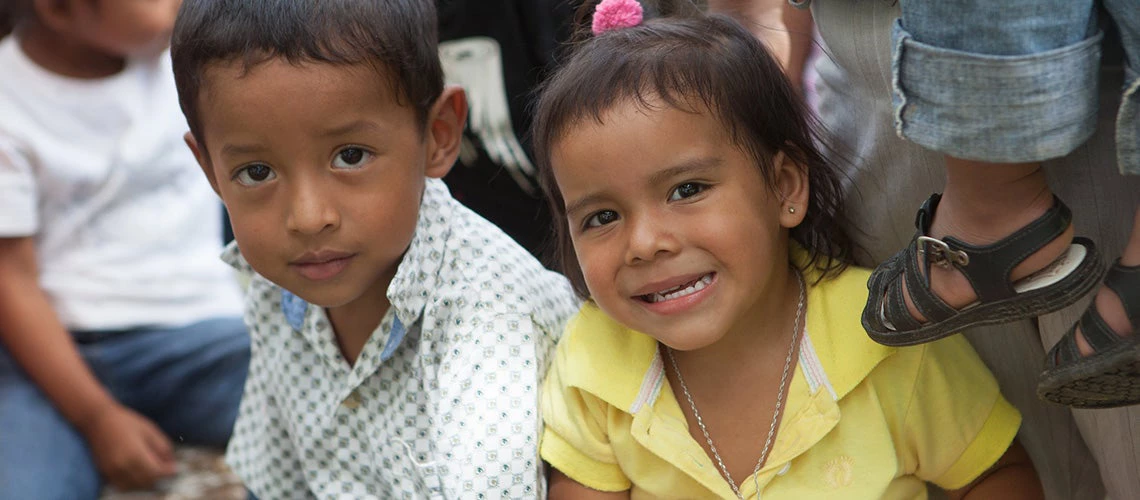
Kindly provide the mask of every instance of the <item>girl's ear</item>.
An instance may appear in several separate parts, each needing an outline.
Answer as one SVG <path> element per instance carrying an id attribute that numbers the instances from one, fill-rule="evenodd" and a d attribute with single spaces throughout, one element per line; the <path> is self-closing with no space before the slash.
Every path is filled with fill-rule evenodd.
<path id="1" fill-rule="evenodd" d="M 782 150 L 773 157 L 774 187 L 780 200 L 779 215 L 781 226 L 789 229 L 798 226 L 804 219 L 807 211 L 810 198 L 810 187 L 808 176 L 807 167 L 792 160 Z"/>
<path id="2" fill-rule="evenodd" d="M 429 112 L 427 124 L 426 138 L 428 142 L 425 175 L 434 178 L 442 178 L 450 171 L 458 156 L 466 121 L 468 107 L 464 91 L 460 86 L 447 85 Z"/>

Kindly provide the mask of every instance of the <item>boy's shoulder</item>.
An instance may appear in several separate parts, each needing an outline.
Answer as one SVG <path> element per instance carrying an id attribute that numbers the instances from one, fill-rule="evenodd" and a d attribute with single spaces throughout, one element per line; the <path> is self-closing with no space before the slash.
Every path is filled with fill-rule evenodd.
<path id="1" fill-rule="evenodd" d="M 429 191 L 433 190 L 439 205 L 433 208 L 426 203 L 422 209 L 431 211 L 444 226 L 443 231 L 432 230 L 428 238 L 444 237 L 441 247 L 436 286 L 426 290 L 435 300 L 464 299 L 469 302 L 480 301 L 493 308 L 497 313 L 531 315 L 553 312 L 563 320 L 579 306 L 567 279 L 562 275 L 545 268 L 540 261 L 498 227 L 451 197 L 441 181 L 434 181 Z M 426 235 L 417 235 L 416 240 Z M 416 231 L 423 229 L 422 223 Z"/>

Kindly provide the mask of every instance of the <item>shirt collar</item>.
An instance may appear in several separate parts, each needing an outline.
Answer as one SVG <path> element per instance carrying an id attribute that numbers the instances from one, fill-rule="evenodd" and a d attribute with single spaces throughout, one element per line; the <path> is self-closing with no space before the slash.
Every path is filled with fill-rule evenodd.
<path id="1" fill-rule="evenodd" d="M 387 296 L 396 316 L 380 357 L 382 362 L 391 357 L 406 335 L 408 325 L 414 325 L 422 316 L 430 290 L 436 287 L 443 261 L 446 243 L 451 231 L 448 223 L 453 219 L 453 201 L 444 182 L 437 179 L 426 179 L 413 238 L 399 265 L 387 291 Z M 290 291 L 281 289 L 281 308 L 287 322 L 295 330 L 304 332 L 308 303 Z M 240 272 L 253 275 L 254 271 L 241 254 L 236 241 L 226 246 L 221 255 L 221 259 Z"/>
<path id="2" fill-rule="evenodd" d="M 869 339 L 861 327 L 860 314 L 867 295 L 866 283 L 868 271 L 852 267 L 840 275 L 817 284 L 818 271 L 810 270 L 803 276 L 808 285 L 807 318 L 805 330 L 812 335 L 801 342 L 800 366 L 813 394 L 819 390 L 827 390 L 830 394 L 828 399 L 839 400 L 860 384 L 865 377 L 884 359 L 894 353 L 897 349 L 878 344 Z M 590 336 L 589 342 L 576 342 L 570 347 L 581 352 L 570 354 L 576 362 L 583 359 L 584 365 L 567 373 L 567 383 L 595 395 L 615 407 L 632 414 L 654 401 L 660 389 L 663 365 L 658 354 L 657 343 L 652 337 L 626 328 L 609 317 L 591 302 L 586 304 L 566 329 L 574 331 L 608 332 L 604 335 Z M 797 248 L 793 251 L 795 258 L 802 259 L 805 253 Z M 622 370 L 613 370 L 614 366 L 627 366 Z"/>

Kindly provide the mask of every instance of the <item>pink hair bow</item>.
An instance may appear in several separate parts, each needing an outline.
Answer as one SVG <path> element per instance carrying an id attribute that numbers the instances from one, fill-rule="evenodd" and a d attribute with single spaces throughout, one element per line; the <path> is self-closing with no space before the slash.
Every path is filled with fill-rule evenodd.
<path id="1" fill-rule="evenodd" d="M 610 30 L 635 26 L 641 23 L 643 19 L 643 7 L 635 0 L 602 0 L 595 8 L 591 28 L 595 36 Z"/>

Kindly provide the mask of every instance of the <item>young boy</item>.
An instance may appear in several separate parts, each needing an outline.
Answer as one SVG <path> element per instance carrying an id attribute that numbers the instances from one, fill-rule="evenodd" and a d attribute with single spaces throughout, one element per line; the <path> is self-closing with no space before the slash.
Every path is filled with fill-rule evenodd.
<path id="1" fill-rule="evenodd" d="M 122 488 L 145 487 L 174 472 L 172 440 L 224 446 L 233 427 L 249 360 L 249 338 L 240 316 L 240 293 L 232 271 L 217 259 L 221 248 L 221 206 L 197 172 L 194 159 L 181 142 L 187 125 L 180 114 L 166 46 L 179 2 L 170 0 L 6 0 L 4 8 L 16 8 L 16 32 L 0 41 L 0 255 L 0 499 L 95 499 L 104 481 Z"/>
<path id="2" fill-rule="evenodd" d="M 175 26 L 172 49 L 180 99 L 192 133 L 186 137 L 204 173 L 229 210 L 236 241 L 225 256 L 235 267 L 255 271 L 245 311 L 253 336 L 253 361 L 228 460 L 254 494 L 260 498 L 330 497 L 357 498 L 493 497 L 536 498 L 545 492 L 537 448 L 540 425 L 536 396 L 552 345 L 577 304 L 564 277 L 548 271 L 505 234 L 452 199 L 441 180 L 456 159 L 467 109 L 462 90 L 444 86 L 437 50 L 436 14 L 431 0 L 356 1 L 352 0 L 187 0 Z"/>

